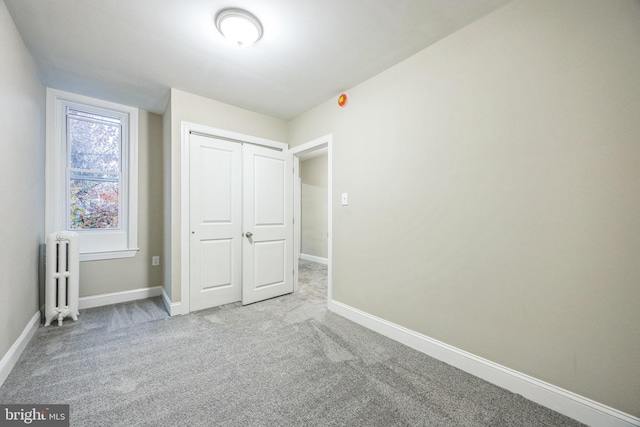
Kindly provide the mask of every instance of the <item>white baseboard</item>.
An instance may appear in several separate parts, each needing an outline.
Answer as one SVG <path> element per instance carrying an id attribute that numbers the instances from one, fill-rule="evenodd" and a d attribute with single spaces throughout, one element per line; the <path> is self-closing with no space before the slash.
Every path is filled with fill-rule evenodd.
<path id="1" fill-rule="evenodd" d="M 147 298 L 161 296 L 162 294 L 162 286 L 154 286 L 156 287 L 141 288 L 127 291 L 117 292 L 79 298 L 79 310 L 132 301 Z"/>
<path id="2" fill-rule="evenodd" d="M 623 427 L 640 426 L 640 419 L 620 411 L 527 375 L 482 358 L 424 335 L 377 317 L 334 300 L 329 300 L 328 309 L 352 321 L 410 347 L 496 385 L 511 391 L 539 404 L 590 426 L 600 426 Z"/>
<path id="3" fill-rule="evenodd" d="M 0 386 L 3 384 L 17 362 L 20 356 L 37 330 L 41 320 L 41 314 L 38 310 L 27 324 L 21 334 L 0 361 Z"/>
<path id="4" fill-rule="evenodd" d="M 182 312 L 182 307 L 181 302 L 171 302 L 171 300 L 164 289 L 163 287 L 162 290 L 162 295 L 164 304 L 170 316 L 173 316 L 186 314 Z"/>
<path id="5" fill-rule="evenodd" d="M 301 259 L 322 264 L 324 265 L 328 265 L 328 260 L 329 259 L 316 256 L 301 253 L 300 255 L 300 259 Z"/>

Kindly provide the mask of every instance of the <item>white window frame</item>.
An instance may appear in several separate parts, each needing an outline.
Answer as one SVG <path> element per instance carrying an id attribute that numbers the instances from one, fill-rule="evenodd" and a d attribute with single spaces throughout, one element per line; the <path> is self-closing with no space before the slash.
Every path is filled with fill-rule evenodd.
<path id="1" fill-rule="evenodd" d="M 119 209 L 119 229 L 72 230 L 79 234 L 80 261 L 89 261 L 133 257 L 139 249 L 137 243 L 138 207 L 138 109 L 123 105 L 53 89 L 47 87 L 46 172 L 46 199 L 45 226 L 46 234 L 67 229 L 69 210 L 67 203 L 68 180 L 67 173 L 67 140 L 66 107 L 81 109 L 99 110 L 103 113 L 114 112 L 125 117 L 122 136 L 122 174 L 120 186 L 121 199 Z"/>

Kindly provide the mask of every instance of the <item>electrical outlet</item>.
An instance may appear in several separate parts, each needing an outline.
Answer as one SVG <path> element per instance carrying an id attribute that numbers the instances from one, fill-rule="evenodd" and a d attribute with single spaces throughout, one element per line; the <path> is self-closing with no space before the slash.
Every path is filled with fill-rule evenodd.
<path id="1" fill-rule="evenodd" d="M 160 264 L 160 257 L 158 256 L 152 256 L 152 266 L 159 266 Z"/>

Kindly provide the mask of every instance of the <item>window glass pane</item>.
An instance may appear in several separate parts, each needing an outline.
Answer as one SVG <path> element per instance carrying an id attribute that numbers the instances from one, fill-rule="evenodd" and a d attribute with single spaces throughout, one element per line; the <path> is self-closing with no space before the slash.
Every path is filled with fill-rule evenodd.
<path id="1" fill-rule="evenodd" d="M 70 182 L 70 229 L 74 230 L 81 229 L 117 229 L 119 226 L 119 184 L 117 178 L 112 176 L 109 180 L 106 175 L 102 176 L 97 179 L 82 179 L 85 178 L 94 178 L 96 174 L 89 174 L 73 173 Z"/>
<path id="2" fill-rule="evenodd" d="M 74 117 L 70 115 L 68 118 L 68 126 L 70 142 L 70 167 L 79 169 L 110 171 L 119 171 L 120 165 L 121 127 L 119 123 L 115 124 L 110 122 L 92 120 L 79 117 Z"/>

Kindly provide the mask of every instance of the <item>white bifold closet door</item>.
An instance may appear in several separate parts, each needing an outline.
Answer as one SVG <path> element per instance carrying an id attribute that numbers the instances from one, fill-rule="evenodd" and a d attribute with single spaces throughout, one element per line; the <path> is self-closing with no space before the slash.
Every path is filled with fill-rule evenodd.
<path id="1" fill-rule="evenodd" d="M 194 311 L 238 301 L 247 304 L 293 292 L 293 169 L 291 156 L 277 150 L 192 134 L 190 138 L 190 266 L 190 310 Z"/>

